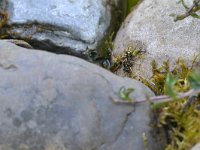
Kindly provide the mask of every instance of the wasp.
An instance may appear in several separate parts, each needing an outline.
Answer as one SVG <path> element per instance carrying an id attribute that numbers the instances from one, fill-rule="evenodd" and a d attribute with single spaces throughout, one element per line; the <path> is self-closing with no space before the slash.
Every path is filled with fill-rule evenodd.
<path id="1" fill-rule="evenodd" d="M 123 60 L 124 58 L 123 63 L 123 71 L 127 73 L 131 73 L 132 71 L 132 69 L 131 69 L 134 63 L 135 57 L 141 52 L 138 50 L 134 49 L 131 47 L 129 47 L 128 50 L 127 49 L 124 53 L 124 57 Z"/>
<path id="2" fill-rule="evenodd" d="M 129 74 L 132 73 L 132 69 L 131 68 L 133 67 L 135 59 L 141 51 L 136 49 L 132 47 L 128 47 L 128 49 L 124 51 L 123 55 L 116 57 L 114 63 L 112 64 L 114 64 L 111 68 L 112 70 L 111 71 L 115 72 L 117 70 L 121 68 L 123 68 L 123 70 L 124 72 Z"/>
<path id="3" fill-rule="evenodd" d="M 124 61 L 123 64 L 123 71 L 127 73 L 131 73 L 132 71 L 131 67 L 134 65 L 130 62 L 126 61 Z"/>

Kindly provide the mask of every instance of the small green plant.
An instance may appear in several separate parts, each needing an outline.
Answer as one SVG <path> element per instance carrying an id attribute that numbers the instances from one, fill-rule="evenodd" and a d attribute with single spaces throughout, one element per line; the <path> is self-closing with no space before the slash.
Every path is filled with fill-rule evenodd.
<path id="1" fill-rule="evenodd" d="M 185 0 L 180 0 L 181 3 L 186 10 L 186 11 L 185 13 L 180 15 L 172 14 L 173 15 L 170 15 L 174 17 L 174 21 L 182 20 L 189 16 L 191 16 L 195 18 L 200 19 L 200 17 L 196 12 L 200 10 L 200 0 L 193 0 L 193 5 L 191 6 L 187 6 L 187 4 L 183 1 Z"/>
<path id="2" fill-rule="evenodd" d="M 153 90 L 156 94 L 161 96 L 149 97 L 146 99 L 138 100 L 141 102 L 148 100 L 153 101 L 151 102 L 157 103 L 169 101 L 171 101 L 175 99 L 180 99 L 189 96 L 193 94 L 199 93 L 200 89 L 197 88 L 200 86 L 200 75 L 199 70 L 195 71 L 193 71 L 193 67 L 197 60 L 199 55 L 197 55 L 192 63 L 191 67 L 187 67 L 186 63 L 182 59 L 178 59 L 176 63 L 176 66 L 170 72 L 170 66 L 169 61 L 164 61 L 162 66 L 158 67 L 157 63 L 154 61 L 152 61 L 152 69 L 153 75 L 150 82 L 142 78 L 140 78 L 141 81 Z"/>
<path id="3" fill-rule="evenodd" d="M 188 80 L 190 83 L 192 88 L 196 90 L 199 90 L 200 88 L 200 71 L 199 70 L 194 72 L 189 76 Z"/>
<path id="4" fill-rule="evenodd" d="M 177 94 L 174 89 L 176 82 L 177 84 L 177 79 L 174 75 L 173 77 L 173 74 L 168 73 L 166 76 L 165 85 L 164 89 L 166 94 L 173 98 L 173 99 L 177 99 Z"/>
<path id="5" fill-rule="evenodd" d="M 150 82 L 144 79 L 140 79 L 155 92 L 157 96 L 149 97 L 142 99 L 137 99 L 131 100 L 130 96 L 128 97 L 128 101 L 123 99 L 119 96 L 120 99 L 116 100 L 115 98 L 114 102 L 121 103 L 130 104 L 134 104 L 143 102 L 148 101 L 152 102 L 152 108 L 157 112 L 159 125 L 158 123 L 157 126 L 165 129 L 166 134 L 167 142 L 166 150 L 187 150 L 200 141 L 200 131 L 199 127 L 200 123 L 200 68 L 193 69 L 198 60 L 198 56 L 197 55 L 189 68 L 183 59 L 178 59 L 174 68 L 170 68 L 169 61 L 165 61 L 161 67 L 158 67 L 158 65 L 154 60 L 152 63 L 152 69 L 153 75 Z"/>
<path id="6" fill-rule="evenodd" d="M 133 100 L 134 99 L 130 98 L 130 94 L 135 90 L 132 88 L 128 88 L 126 89 L 125 87 L 121 87 L 118 93 L 118 95 L 120 98 L 121 99 L 124 101 L 131 102 L 133 102 Z"/>
<path id="7" fill-rule="evenodd" d="M 178 99 L 180 99 L 191 96 L 191 95 L 198 94 L 200 93 L 200 79 L 199 81 L 200 75 L 200 71 L 197 71 L 193 73 L 188 77 L 188 80 L 189 84 L 193 85 L 191 89 L 186 92 L 177 92 L 174 90 L 176 82 L 176 79 L 169 76 L 171 75 L 167 74 L 166 78 L 165 87 L 166 95 L 156 96 L 146 98 L 137 100 L 136 101 L 130 100 L 130 99 L 128 96 L 129 101 L 127 102 L 134 103 L 139 103 L 147 101 L 150 101 L 156 104 L 159 103 L 167 102 L 172 101 Z M 121 89 L 120 87 L 119 93 L 123 93 L 127 91 L 122 87 Z M 124 103 L 123 99 L 120 94 L 120 98 L 122 98 L 122 101 L 118 100 L 117 102 L 121 102 Z M 190 81 L 192 77 L 192 82 L 189 81 L 190 78 Z M 128 95 L 133 91 L 130 92 L 129 90 Z M 199 74 L 195 73 L 198 72 L 199 72 Z"/>

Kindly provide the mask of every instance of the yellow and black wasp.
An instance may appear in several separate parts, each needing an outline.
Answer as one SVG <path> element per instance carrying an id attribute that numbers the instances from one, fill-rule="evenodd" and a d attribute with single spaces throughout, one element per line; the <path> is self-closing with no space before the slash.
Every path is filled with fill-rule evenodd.
<path id="1" fill-rule="evenodd" d="M 128 47 L 128 49 L 124 51 L 123 55 L 117 56 L 119 57 L 114 58 L 113 62 L 113 66 L 111 67 L 111 71 L 115 72 L 116 71 L 121 68 L 123 68 L 123 70 L 124 72 L 129 74 L 132 73 L 132 69 L 131 69 L 134 64 L 135 59 L 142 51 L 136 49 L 132 47 Z"/>

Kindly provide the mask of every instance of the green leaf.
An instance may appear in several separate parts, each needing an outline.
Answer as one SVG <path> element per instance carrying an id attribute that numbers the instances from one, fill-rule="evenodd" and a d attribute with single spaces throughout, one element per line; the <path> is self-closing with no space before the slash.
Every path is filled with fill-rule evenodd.
<path id="1" fill-rule="evenodd" d="M 185 9 L 189 9 L 189 5 L 188 7 L 185 2 L 183 1 L 185 0 L 181 0 L 181 2 Z"/>
<path id="2" fill-rule="evenodd" d="M 162 108 L 168 106 L 166 105 L 170 103 L 168 102 L 161 102 L 159 103 L 153 103 L 150 105 L 151 109 L 155 109 L 154 110 Z"/>
<path id="3" fill-rule="evenodd" d="M 195 13 L 192 13 L 191 15 L 193 18 L 200 19 L 200 16 Z"/>
<path id="4" fill-rule="evenodd" d="M 129 88 L 124 91 L 125 93 L 125 95 L 130 96 L 128 95 L 134 91 L 134 89 L 133 88 Z"/>
<path id="5" fill-rule="evenodd" d="M 126 89 L 125 87 L 121 87 L 118 93 L 118 94 L 121 99 L 126 101 L 133 102 L 133 100 L 129 97 L 130 95 L 134 90 L 133 88 L 128 88 Z"/>
<path id="6" fill-rule="evenodd" d="M 192 88 L 195 89 L 200 89 L 200 70 L 197 71 L 197 70 L 193 72 L 188 78 L 189 83 L 190 83 Z"/>
<path id="7" fill-rule="evenodd" d="M 174 89 L 174 87 L 177 81 L 177 78 L 171 74 L 169 72 L 166 77 L 165 86 L 165 93 L 171 97 L 175 99 L 176 99 L 176 95 L 177 95 Z"/>

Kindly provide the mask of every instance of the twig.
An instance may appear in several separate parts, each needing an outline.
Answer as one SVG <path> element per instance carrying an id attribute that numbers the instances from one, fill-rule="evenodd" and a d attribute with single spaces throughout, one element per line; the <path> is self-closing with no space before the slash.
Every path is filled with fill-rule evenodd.
<path id="1" fill-rule="evenodd" d="M 29 49 L 33 49 L 33 48 L 30 44 L 23 40 L 13 39 L 4 39 L 4 41 L 10 42 L 21 47 L 23 47 Z"/>
<path id="2" fill-rule="evenodd" d="M 111 100 L 112 100 L 116 103 L 132 104 L 145 102 L 148 101 L 156 103 L 168 102 L 173 100 L 175 99 L 167 95 L 162 95 L 160 96 L 156 96 L 139 99 L 133 100 L 132 101 L 128 101 L 116 99 L 111 98 Z M 200 93 L 200 89 L 196 90 L 192 89 L 188 91 L 183 93 L 178 93 L 176 99 L 180 99 L 193 95 Z"/>
<path id="3" fill-rule="evenodd" d="M 182 20 L 187 17 L 191 15 L 196 15 L 194 13 L 199 10 L 200 10 L 200 3 L 199 5 L 200 1 L 200 0 L 194 0 L 193 3 L 193 5 L 187 10 L 185 14 L 179 15 L 175 17 L 174 21 Z"/>

